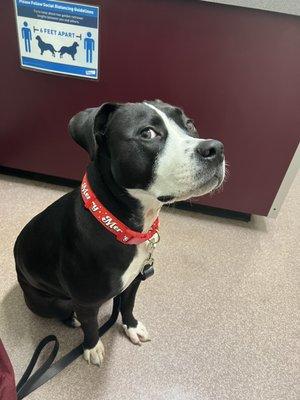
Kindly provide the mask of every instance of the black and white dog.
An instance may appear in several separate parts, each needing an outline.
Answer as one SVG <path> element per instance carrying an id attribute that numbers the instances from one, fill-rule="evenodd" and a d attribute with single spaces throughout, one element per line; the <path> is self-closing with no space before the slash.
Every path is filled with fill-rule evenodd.
<path id="1" fill-rule="evenodd" d="M 181 109 L 157 100 L 124 104 L 106 103 L 98 108 L 90 108 L 75 115 L 70 121 L 69 128 L 73 139 L 89 153 L 91 160 L 87 173 L 90 186 L 103 205 L 116 217 L 131 229 L 140 232 L 147 232 L 164 204 L 206 194 L 222 185 L 225 172 L 223 146 L 219 141 L 199 139 L 195 126 Z M 27 306 L 35 313 L 44 317 L 56 318 L 74 326 L 81 326 L 84 334 L 84 358 L 90 363 L 99 365 L 103 358 L 104 348 L 98 336 L 97 313 L 103 303 L 121 293 L 121 313 L 125 331 L 132 342 L 138 345 L 150 338 L 145 326 L 133 316 L 134 301 L 140 281 L 136 279 L 148 255 L 148 247 L 146 242 L 136 245 L 123 244 L 111 233 L 102 226 L 84 206 L 79 187 L 60 198 L 28 223 L 17 238 L 14 250 L 18 279 L 23 291 Z"/>

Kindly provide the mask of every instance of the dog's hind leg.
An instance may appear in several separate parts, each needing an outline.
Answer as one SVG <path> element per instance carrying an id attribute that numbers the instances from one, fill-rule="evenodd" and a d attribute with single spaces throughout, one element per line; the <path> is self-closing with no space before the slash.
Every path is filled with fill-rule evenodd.
<path id="1" fill-rule="evenodd" d="M 25 279 L 20 271 L 18 271 L 18 280 L 21 287 L 23 291 L 25 302 L 29 309 L 34 313 L 42 317 L 49 318 L 54 318 L 63 321 L 67 320 L 71 320 L 74 316 L 73 304 L 71 299 L 55 297 L 47 292 L 34 287 L 29 283 Z M 66 325 L 72 326 L 70 323 Z"/>

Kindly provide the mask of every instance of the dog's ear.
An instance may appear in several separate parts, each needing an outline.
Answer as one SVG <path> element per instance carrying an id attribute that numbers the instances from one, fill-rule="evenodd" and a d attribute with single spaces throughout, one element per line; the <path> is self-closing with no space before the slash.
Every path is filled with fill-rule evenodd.
<path id="1" fill-rule="evenodd" d="M 73 116 L 69 123 L 69 131 L 73 139 L 82 147 L 88 152 L 91 160 L 95 158 L 99 143 L 101 142 L 101 138 L 105 133 L 107 124 L 114 111 L 122 105 L 118 103 L 105 103 L 99 107 L 87 109 Z"/>

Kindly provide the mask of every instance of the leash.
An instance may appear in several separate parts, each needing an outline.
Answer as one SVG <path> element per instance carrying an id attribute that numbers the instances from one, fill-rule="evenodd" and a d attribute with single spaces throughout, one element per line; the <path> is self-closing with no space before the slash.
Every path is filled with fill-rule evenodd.
<path id="1" fill-rule="evenodd" d="M 59 349 L 59 341 L 55 335 L 50 335 L 41 340 L 41 341 L 38 345 L 23 375 L 18 383 L 16 388 L 17 394 L 17 400 L 20 400 L 27 396 L 32 392 L 44 384 L 60 372 L 69 365 L 83 353 L 84 349 L 82 344 L 79 345 L 72 350 L 53 364 Z M 116 322 L 120 311 L 121 299 L 121 295 L 119 295 L 113 299 L 113 309 L 110 317 L 98 330 L 99 337 L 102 337 Z M 34 368 L 42 351 L 49 343 L 53 343 L 54 345 L 52 350 L 48 358 L 41 367 L 40 367 L 31 375 Z M 153 275 L 154 272 L 152 256 L 150 262 L 146 264 L 140 273 L 137 278 L 141 280 L 144 280 Z"/>
<path id="2" fill-rule="evenodd" d="M 53 362 L 59 350 L 59 343 L 57 337 L 53 335 L 50 335 L 41 340 L 34 352 L 34 353 L 24 373 L 16 387 L 17 393 L 17 399 L 21 400 L 39 387 L 44 384 L 64 369 L 83 353 L 84 349 L 82 344 L 76 347 L 60 359 L 54 363 Z M 114 324 L 118 318 L 121 301 L 120 295 L 115 297 L 113 303 L 113 309 L 110 317 L 106 323 L 105 323 L 98 329 L 99 337 L 103 336 Z M 43 349 L 52 341 L 54 344 L 53 348 L 48 358 L 40 368 L 35 373 L 30 376 Z"/>

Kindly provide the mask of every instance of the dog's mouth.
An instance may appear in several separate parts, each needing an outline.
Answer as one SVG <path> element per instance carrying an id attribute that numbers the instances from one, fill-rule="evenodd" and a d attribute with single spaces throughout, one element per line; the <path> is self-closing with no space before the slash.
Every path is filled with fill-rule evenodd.
<path id="1" fill-rule="evenodd" d="M 178 201 L 182 201 L 194 197 L 202 196 L 202 195 L 214 192 L 221 187 L 224 181 L 224 174 L 217 171 L 210 179 L 203 183 L 199 186 L 197 186 L 191 190 L 186 192 L 180 192 L 175 194 L 171 194 L 159 196 L 157 198 L 159 201 L 165 204 L 172 203 Z"/>
<path id="2" fill-rule="evenodd" d="M 175 198 L 175 196 L 171 195 L 168 195 L 164 196 L 160 196 L 156 198 L 161 202 L 168 203 L 168 202 L 172 202 Z"/>

